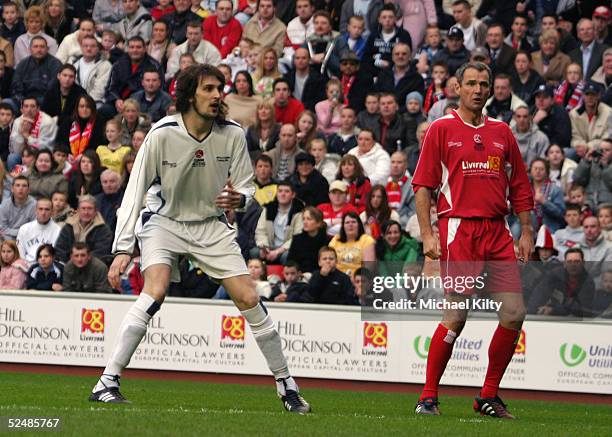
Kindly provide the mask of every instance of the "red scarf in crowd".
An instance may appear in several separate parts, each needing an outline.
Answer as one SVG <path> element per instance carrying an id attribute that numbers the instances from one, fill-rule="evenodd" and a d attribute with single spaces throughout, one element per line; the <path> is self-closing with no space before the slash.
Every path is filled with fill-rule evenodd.
<path id="1" fill-rule="evenodd" d="M 569 100 L 565 108 L 567 112 L 581 105 L 583 97 L 584 81 L 580 81 L 575 87 Z M 563 106 L 563 103 L 569 90 L 570 83 L 564 80 L 555 91 L 554 96 L 554 101 L 561 106 Z"/>
<path id="2" fill-rule="evenodd" d="M 432 81 L 426 92 L 426 93 L 423 105 L 423 112 L 426 116 L 433 105 L 435 103 L 439 100 L 444 97 L 444 93 L 435 93 L 435 84 L 433 80 Z"/>
<path id="3" fill-rule="evenodd" d="M 40 129 L 42 121 L 42 118 L 40 110 L 37 114 L 35 119 L 30 129 L 29 133 L 30 137 L 32 137 L 38 139 L 40 133 Z M 36 143 L 31 145 L 37 148 L 39 147 L 38 143 Z"/>
<path id="4" fill-rule="evenodd" d="M 347 77 L 346 75 L 343 75 L 341 81 L 342 88 L 344 99 L 344 105 L 348 105 L 349 104 L 348 97 L 349 94 L 352 86 L 355 80 L 356 76 Z"/>
<path id="5" fill-rule="evenodd" d="M 71 152 L 72 156 L 76 158 L 82 154 L 86 150 L 90 140 L 95 120 L 89 120 L 86 124 L 85 128 L 82 132 L 79 121 L 73 121 L 70 131 L 69 136 L 69 140 Z"/>
<path id="6" fill-rule="evenodd" d="M 176 77 L 171 80 L 168 91 L 170 95 L 173 100 L 176 100 Z"/>
<path id="7" fill-rule="evenodd" d="M 397 181 L 393 181 L 393 180 L 390 176 L 386 185 L 386 190 L 388 199 L 388 203 L 391 208 L 395 210 L 399 210 L 401 206 L 402 188 L 404 184 L 408 181 L 408 177 L 409 176 L 405 175 Z"/>

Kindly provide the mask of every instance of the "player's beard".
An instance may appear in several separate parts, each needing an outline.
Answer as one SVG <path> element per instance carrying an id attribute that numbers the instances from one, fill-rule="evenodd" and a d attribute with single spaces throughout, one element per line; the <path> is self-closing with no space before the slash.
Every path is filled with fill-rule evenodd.
<path id="1" fill-rule="evenodd" d="M 203 119 L 208 121 L 213 120 L 214 120 L 217 118 L 218 110 L 217 108 L 217 113 L 214 115 L 212 115 L 200 112 L 197 107 L 195 103 L 196 102 L 192 102 L 192 107 L 194 111 L 195 112 Z"/>

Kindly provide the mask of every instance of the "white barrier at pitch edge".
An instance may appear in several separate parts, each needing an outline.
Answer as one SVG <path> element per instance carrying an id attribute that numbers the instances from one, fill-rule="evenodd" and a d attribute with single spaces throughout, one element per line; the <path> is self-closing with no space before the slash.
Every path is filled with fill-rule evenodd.
<path id="1" fill-rule="evenodd" d="M 283 339 L 283 348 L 294 376 L 370 381 L 423 383 L 428 345 L 438 321 L 362 322 L 359 308 L 269 303 L 268 307 Z M 32 363 L 103 367 L 112 351 L 121 321 L 133 301 L 133 296 L 21 291 L 2 291 L 0 295 L 0 362 Z M 160 311 L 152 320 L 148 331 L 130 363 L 131 368 L 269 375 L 264 359 L 238 310 L 230 302 L 168 298 Z M 508 388 L 612 394 L 612 323 L 585 323 L 527 321 L 515 353 L 501 386 Z M 487 349 L 497 322 L 490 319 L 469 321 L 457 342 L 442 383 L 446 384 L 478 387 L 482 385 L 488 360 Z"/>

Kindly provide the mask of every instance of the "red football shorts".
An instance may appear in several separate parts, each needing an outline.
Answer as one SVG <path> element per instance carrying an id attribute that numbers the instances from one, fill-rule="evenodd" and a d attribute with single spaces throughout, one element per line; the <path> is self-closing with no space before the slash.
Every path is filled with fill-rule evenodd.
<path id="1" fill-rule="evenodd" d="M 453 293 L 470 294 L 484 292 L 522 292 L 520 275 L 512 237 L 505 218 L 489 219 L 441 218 L 439 222 L 439 229 L 441 249 L 441 272 L 446 293 Z"/>

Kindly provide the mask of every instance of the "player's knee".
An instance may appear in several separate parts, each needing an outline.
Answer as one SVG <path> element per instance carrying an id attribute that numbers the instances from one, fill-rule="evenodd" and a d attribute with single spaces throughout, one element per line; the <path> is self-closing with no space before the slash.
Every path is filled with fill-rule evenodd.
<path id="1" fill-rule="evenodd" d="M 515 305 L 517 306 L 507 307 L 501 310 L 499 314 L 500 321 L 510 325 L 519 329 L 526 316 L 526 310 L 524 305 Z"/>
<path id="2" fill-rule="evenodd" d="M 245 293 L 241 295 L 234 298 L 235 305 L 241 310 L 245 310 L 253 308 L 259 304 L 260 300 L 259 296 L 256 291 Z"/>
<path id="3" fill-rule="evenodd" d="M 456 334 L 457 338 L 461 333 L 465 325 L 465 321 L 458 321 L 454 320 L 456 321 L 444 321 L 443 323 L 449 330 L 454 332 Z"/>

